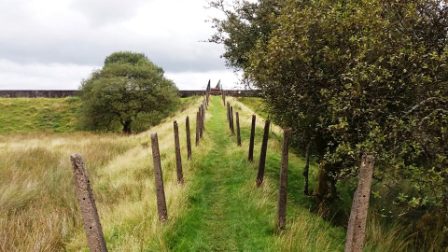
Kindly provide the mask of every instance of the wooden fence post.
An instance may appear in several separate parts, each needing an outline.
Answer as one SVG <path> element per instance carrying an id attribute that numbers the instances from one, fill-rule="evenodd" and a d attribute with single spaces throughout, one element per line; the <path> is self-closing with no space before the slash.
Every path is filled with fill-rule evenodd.
<path id="1" fill-rule="evenodd" d="M 256 120 L 256 115 L 252 115 L 251 131 L 250 136 L 249 148 L 248 159 L 251 163 L 253 161 L 253 157 L 254 143 L 255 136 Z"/>
<path id="2" fill-rule="evenodd" d="M 268 118 L 265 123 L 264 131 L 261 149 L 260 156 L 258 171 L 256 183 L 258 187 L 259 186 L 262 184 L 264 176 L 265 164 L 267 148 L 268 139 L 269 135 L 269 131 L 270 121 Z"/>
<path id="3" fill-rule="evenodd" d="M 286 223 L 286 219 L 287 191 L 288 169 L 288 159 L 289 145 L 289 141 L 291 134 L 291 129 L 289 128 L 284 130 L 284 135 L 283 140 L 281 161 L 279 190 L 278 209 L 278 230 L 282 230 L 285 229 Z"/>
<path id="4" fill-rule="evenodd" d="M 200 135 L 200 128 L 199 130 L 200 124 L 200 116 L 198 111 L 196 114 L 196 128 L 195 141 L 195 145 L 197 146 L 199 145 Z"/>
<path id="5" fill-rule="evenodd" d="M 239 118 L 239 114 L 240 113 L 236 112 L 236 119 L 237 135 L 237 145 L 240 146 L 241 146 L 241 138 L 240 127 Z"/>
<path id="6" fill-rule="evenodd" d="M 203 107 L 202 104 L 199 108 L 199 133 L 200 133 L 199 135 L 201 139 L 203 136 Z"/>
<path id="7" fill-rule="evenodd" d="M 159 218 L 160 222 L 165 222 L 168 218 L 167 208 L 166 204 L 164 188 L 163 179 L 163 175 L 161 167 L 161 163 L 160 156 L 158 138 L 157 133 L 153 133 L 151 136 L 152 150 L 154 173 L 157 202 L 157 206 Z"/>
<path id="8" fill-rule="evenodd" d="M 231 128 L 230 123 L 230 105 L 228 101 L 227 104 L 227 117 L 229 129 Z"/>
<path id="9" fill-rule="evenodd" d="M 209 79 L 206 90 L 206 109 L 208 109 L 209 102 L 209 98 L 211 87 L 211 80 Z"/>
<path id="10" fill-rule="evenodd" d="M 77 154 L 72 154 L 70 157 L 72 165 L 74 175 L 75 189 L 80 208 L 82 215 L 85 230 L 87 239 L 88 245 L 91 251 L 105 252 L 107 249 L 102 228 L 99 217 L 90 183 L 86 169 L 81 155 Z"/>
<path id="11" fill-rule="evenodd" d="M 176 164 L 177 180 L 178 183 L 183 184 L 184 182 L 183 176 L 182 163 L 180 147 L 179 134 L 177 121 L 174 121 L 173 124 L 174 135 L 175 145 Z"/>
<path id="12" fill-rule="evenodd" d="M 187 153 L 187 158 L 190 159 L 191 159 L 192 153 L 191 143 L 190 128 L 189 118 L 187 115 L 186 120 L 186 131 Z"/>
<path id="13" fill-rule="evenodd" d="M 233 108 L 234 107 L 230 106 L 230 126 L 231 132 L 234 136 L 235 133 L 234 128 L 234 122 L 233 117 L 234 119 L 233 114 Z"/>
<path id="14" fill-rule="evenodd" d="M 203 105 L 202 108 L 202 128 L 204 132 L 205 130 L 205 121 L 206 113 L 206 109 L 204 109 L 204 107 L 206 108 L 206 106 Z"/>
<path id="15" fill-rule="evenodd" d="M 356 190 L 354 194 L 350 216 L 348 225 L 347 232 L 345 247 L 345 252 L 361 252 L 363 248 L 364 243 L 367 218 L 369 203 L 372 180 L 375 158 L 372 154 L 364 154 L 362 157 L 361 167 L 360 168 L 358 180 L 358 185 Z"/>

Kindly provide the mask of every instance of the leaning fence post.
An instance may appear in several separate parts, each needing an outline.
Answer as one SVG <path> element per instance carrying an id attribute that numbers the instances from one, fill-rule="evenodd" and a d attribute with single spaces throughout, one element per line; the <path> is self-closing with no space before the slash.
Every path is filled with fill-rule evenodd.
<path id="1" fill-rule="evenodd" d="M 240 129 L 239 118 L 239 114 L 240 113 L 236 112 L 236 119 L 237 135 L 237 142 L 238 146 L 241 146 L 241 136 Z"/>
<path id="2" fill-rule="evenodd" d="M 347 232 L 345 247 L 345 252 L 361 252 L 363 248 L 369 203 L 373 172 L 375 160 L 374 156 L 370 154 L 365 154 L 362 156 L 362 160 L 358 178 L 358 185 L 356 190 L 354 194 L 351 212 L 348 225 Z"/>
<path id="3" fill-rule="evenodd" d="M 180 148 L 179 134 L 178 130 L 178 126 L 177 121 L 174 121 L 173 126 L 174 133 L 175 147 L 176 162 L 177 182 L 181 184 L 183 184 L 184 183 L 182 167 L 181 153 Z"/>
<path id="4" fill-rule="evenodd" d="M 164 188 L 163 179 L 163 175 L 161 167 L 161 163 L 160 156 L 158 138 L 157 133 L 153 133 L 151 136 L 152 150 L 154 173 L 157 202 L 157 206 L 159 218 L 160 221 L 165 222 L 168 218 L 167 208 L 166 204 Z"/>
<path id="5" fill-rule="evenodd" d="M 291 129 L 289 128 L 284 130 L 284 135 L 283 139 L 282 152 L 281 162 L 280 175 L 279 196 L 278 203 L 278 226 L 277 226 L 279 230 L 283 230 L 286 225 L 286 220 L 287 190 L 288 168 L 288 158 L 289 140 L 291 133 Z"/>
<path id="6" fill-rule="evenodd" d="M 200 115 L 198 111 L 196 114 L 196 128 L 195 141 L 195 145 L 197 146 L 199 145 L 200 135 Z"/>
<path id="7" fill-rule="evenodd" d="M 269 135 L 269 131 L 270 121 L 268 118 L 265 123 L 264 131 L 261 149 L 259 163 L 257 178 L 256 182 L 257 186 L 260 186 L 262 184 L 264 176 L 265 164 L 267 148 L 268 139 Z"/>
<path id="8" fill-rule="evenodd" d="M 72 154 L 70 157 L 72 165 L 74 176 L 75 185 L 75 189 L 79 204 L 83 219 L 84 224 L 84 228 L 86 233 L 88 245 L 91 251 L 96 251 L 103 252 L 107 251 L 106 245 L 103 232 L 95 202 L 92 189 L 91 190 L 90 182 L 82 157 L 78 154 Z"/>
<path id="9" fill-rule="evenodd" d="M 190 159 L 191 159 L 192 151 L 191 144 L 190 127 L 189 118 L 187 115 L 186 120 L 186 136 L 187 140 L 186 138 L 187 146 L 187 158 Z"/>
<path id="10" fill-rule="evenodd" d="M 252 162 L 253 160 L 254 141 L 255 135 L 256 119 L 256 115 L 252 115 L 251 131 L 250 136 L 249 151 L 248 156 L 248 160 Z"/>

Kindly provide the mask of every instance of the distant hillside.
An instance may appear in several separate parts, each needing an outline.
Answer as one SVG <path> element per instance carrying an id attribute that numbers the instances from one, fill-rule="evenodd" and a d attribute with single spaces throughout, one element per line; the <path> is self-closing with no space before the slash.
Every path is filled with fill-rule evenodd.
<path id="1" fill-rule="evenodd" d="M 0 98 L 0 133 L 18 133 L 39 131 L 58 132 L 71 132 L 77 130 L 77 121 L 76 117 L 79 112 L 80 104 L 79 98 L 73 97 L 66 98 Z"/>
<path id="2" fill-rule="evenodd" d="M 68 97 L 64 98 L 0 98 L 0 134 L 11 133 L 22 133 L 45 132 L 55 133 L 72 132 L 81 130 L 79 121 L 79 117 L 81 102 L 80 98 L 76 97 Z M 175 112 L 165 114 L 152 114 L 143 119 L 140 125 L 136 125 L 139 131 L 147 129 L 149 126 L 158 124 L 165 118 Z M 184 110 L 197 100 L 197 97 L 182 98 L 178 108 L 180 110 Z"/>

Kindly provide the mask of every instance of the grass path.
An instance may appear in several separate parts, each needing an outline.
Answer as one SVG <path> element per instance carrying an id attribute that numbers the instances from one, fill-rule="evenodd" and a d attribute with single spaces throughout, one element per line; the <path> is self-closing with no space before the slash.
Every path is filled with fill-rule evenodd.
<path id="1" fill-rule="evenodd" d="M 249 168 L 241 149 L 239 149 L 230 137 L 230 133 L 226 127 L 227 123 L 224 106 L 220 105 L 218 99 L 213 99 L 213 103 L 208 112 L 212 116 L 207 123 L 207 133 L 213 142 L 210 152 L 201 161 L 189 198 L 192 207 L 186 216 L 176 224 L 175 231 L 169 235 L 170 246 L 173 251 L 208 251 L 263 250 L 270 246 L 272 234 L 270 222 L 257 207 L 258 206 L 248 201 L 247 182 L 252 180 L 253 171 Z"/>
<path id="2" fill-rule="evenodd" d="M 269 148 L 273 150 L 268 154 L 267 163 L 266 180 L 261 188 L 256 188 L 255 183 L 257 160 L 253 163 L 247 161 L 246 147 L 249 131 L 248 119 L 250 114 L 234 102 L 234 107 L 240 112 L 242 124 L 243 147 L 237 147 L 236 142 L 236 137 L 231 135 L 227 125 L 225 108 L 218 97 L 214 97 L 207 113 L 206 133 L 211 145 L 210 151 L 199 160 L 197 169 L 189 187 L 187 212 L 183 214 L 165 234 L 169 251 L 306 251 L 333 251 L 339 251 L 341 243 L 341 230 L 330 226 L 318 217 L 309 213 L 307 200 L 291 195 L 288 220 L 291 224 L 286 232 L 277 235 L 275 228 L 278 165 L 280 158 L 278 137 L 273 136 Z M 292 170 L 297 171 L 304 163 L 291 154 L 292 158 Z M 257 142 L 261 137 L 261 130 L 257 128 Z M 291 176 L 293 180 L 299 180 L 297 172 Z M 257 151 L 260 144 L 255 145 Z M 294 189 L 299 185 L 292 185 Z M 256 150 L 255 156 L 259 155 Z"/>

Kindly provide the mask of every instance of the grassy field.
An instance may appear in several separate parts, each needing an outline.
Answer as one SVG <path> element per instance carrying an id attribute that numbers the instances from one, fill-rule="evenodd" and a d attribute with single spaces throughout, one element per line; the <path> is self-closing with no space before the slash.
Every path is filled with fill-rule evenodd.
<path id="1" fill-rule="evenodd" d="M 67 98 L 0 98 L 0 133 L 19 133 L 40 132 L 44 131 L 49 132 L 72 132 L 77 130 L 77 114 L 79 113 L 80 103 L 79 98 L 73 97 Z"/>
<path id="2" fill-rule="evenodd" d="M 79 120 L 81 104 L 81 100 L 77 97 L 69 97 L 67 98 L 0 98 L 0 134 L 7 134 L 40 133 L 44 132 L 49 133 L 69 133 L 82 130 Z M 157 118 L 148 119 L 143 122 L 145 125 L 136 124 L 136 128 L 146 128 L 150 125 L 156 124 L 166 116 L 166 114 L 157 114 Z M 183 110 L 189 107 L 196 99 L 195 97 L 180 98 L 179 110 Z"/>
<path id="3" fill-rule="evenodd" d="M 149 131 L 141 134 L 129 137 L 113 134 L 96 135 L 87 133 L 55 134 L 39 133 L 24 135 L 4 135 L 0 137 L 0 251 L 59 251 L 64 250 L 73 251 L 86 250 L 86 241 L 78 208 L 75 199 L 69 155 L 75 152 L 81 153 L 85 159 L 91 179 L 108 245 L 111 251 L 137 251 L 149 247 L 164 247 L 162 237 L 157 235 L 162 227 L 158 225 L 155 208 L 152 167 L 150 154 Z M 166 191 L 170 216 L 170 220 L 176 220 L 176 215 L 182 211 L 185 200 L 185 189 L 175 183 L 174 156 L 172 149 L 172 120 L 179 119 L 180 127 L 184 127 L 185 115 L 195 116 L 195 105 L 189 108 L 167 119 L 166 122 L 152 128 L 150 132 L 158 132 L 163 161 Z M 184 162 L 187 181 L 196 162 Z M 205 154 L 208 146 L 203 143 L 195 152 Z M 183 140 L 185 132 L 180 131 Z"/>
<path id="4" fill-rule="evenodd" d="M 208 111 L 205 135 L 199 147 L 193 146 L 193 160 L 186 160 L 185 139 L 185 116 L 190 116 L 191 128 L 195 129 L 194 118 L 199 101 L 192 99 L 188 106 L 149 131 L 137 135 L 127 136 L 112 134 L 94 134 L 77 132 L 68 134 L 37 133 L 24 135 L 0 135 L 0 251 L 88 251 L 79 210 L 75 199 L 69 155 L 75 152 L 81 153 L 86 161 L 109 251 L 343 251 L 345 228 L 334 226 L 309 211 L 313 201 L 301 194 L 303 183 L 301 175 L 304 164 L 303 159 L 293 153 L 290 154 L 287 230 L 277 233 L 275 224 L 280 156 L 281 129 L 274 124 L 270 134 L 265 181 L 261 188 L 254 186 L 262 131 L 263 119 L 258 117 L 254 164 L 247 161 L 247 151 L 251 109 L 233 98 L 229 98 L 235 110 L 240 112 L 243 143 L 242 147 L 236 146 L 236 137 L 231 135 L 226 123 L 225 108 L 218 97 L 214 97 Z M 167 200 L 169 221 L 165 225 L 158 223 L 149 136 L 151 132 L 158 132 Z M 400 251 L 401 242 L 397 233 L 387 233 L 374 223 L 369 225 L 367 251 Z M 179 121 L 185 182 L 182 187 L 176 183 L 172 120 Z M 317 169 L 313 165 L 311 177 L 315 179 Z"/>
<path id="5" fill-rule="evenodd" d="M 253 97 L 240 97 L 236 99 L 240 102 L 244 104 L 261 116 L 265 118 L 267 118 L 269 114 L 268 111 L 267 106 L 264 99 L 263 98 Z"/>

